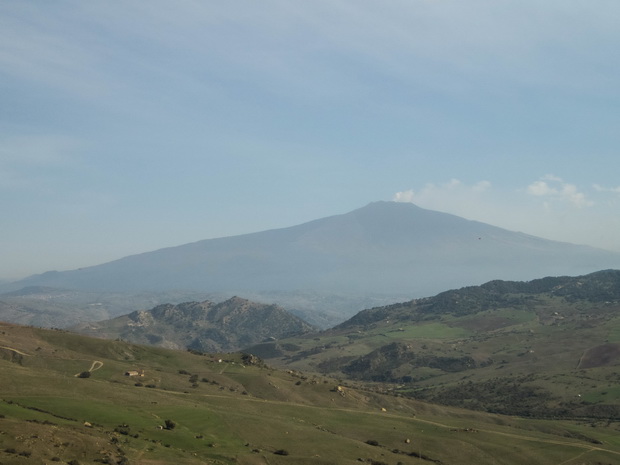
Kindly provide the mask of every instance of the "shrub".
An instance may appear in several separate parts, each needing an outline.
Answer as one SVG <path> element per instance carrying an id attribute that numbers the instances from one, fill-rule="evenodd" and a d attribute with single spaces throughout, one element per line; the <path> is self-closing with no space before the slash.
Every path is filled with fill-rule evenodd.
<path id="1" fill-rule="evenodd" d="M 280 449 L 273 452 L 277 455 L 288 456 L 289 454 L 290 453 L 286 450 L 284 449 Z"/>
<path id="2" fill-rule="evenodd" d="M 122 435 L 128 435 L 130 431 L 129 427 L 121 425 L 121 426 L 114 428 L 114 432 L 116 432 Z"/>
<path id="3" fill-rule="evenodd" d="M 171 430 L 175 428 L 176 427 L 176 423 L 174 421 L 167 419 L 166 418 L 164 428 L 168 430 Z"/>
<path id="4" fill-rule="evenodd" d="M 368 440 L 367 439 L 366 444 L 374 446 L 379 446 L 379 442 L 375 440 Z"/>
<path id="5" fill-rule="evenodd" d="M 77 376 L 80 378 L 89 378 L 91 375 L 92 374 L 88 371 L 83 371 Z"/>

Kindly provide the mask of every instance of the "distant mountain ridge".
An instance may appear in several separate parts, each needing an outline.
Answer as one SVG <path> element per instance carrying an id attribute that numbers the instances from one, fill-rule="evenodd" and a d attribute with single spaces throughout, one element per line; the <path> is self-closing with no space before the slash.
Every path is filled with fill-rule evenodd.
<path id="1" fill-rule="evenodd" d="M 225 238 L 211 239 L 127 257 L 111 262 L 71 271 L 45 273 L 27 278 L 15 284 L 21 286 L 46 286 L 107 291 L 182 289 L 210 292 L 234 292 L 242 296 L 243 292 L 309 290 L 324 292 L 348 292 L 374 294 L 406 294 L 415 297 L 430 295 L 451 288 L 482 283 L 493 279 L 526 280 L 548 275 L 578 275 L 609 268 L 620 268 L 620 254 L 587 247 L 547 240 L 447 214 L 424 209 L 409 203 L 375 202 L 346 214 L 333 216 L 290 227 Z"/>
<path id="2" fill-rule="evenodd" d="M 561 298 L 568 303 L 579 301 L 585 301 L 591 304 L 610 304 L 620 302 L 620 270 L 603 270 L 583 276 L 569 276 L 547 277 L 525 282 L 495 280 L 478 286 L 471 286 L 445 291 L 435 296 L 387 306 L 364 310 L 348 320 L 332 329 L 336 330 L 364 326 L 378 322 L 387 318 L 393 321 L 412 321 L 423 320 L 426 316 L 436 318 L 441 315 L 464 316 L 497 308 L 517 308 L 535 305 L 535 297 L 546 295 Z"/>
<path id="3" fill-rule="evenodd" d="M 120 339 L 134 343 L 154 345 L 174 349 L 190 349 L 202 352 L 220 352 L 234 351 L 270 338 L 277 339 L 302 335 L 316 329 L 304 321 L 275 305 L 270 305 L 253 302 L 238 297 L 234 297 L 223 302 L 215 303 L 209 301 L 159 305 L 150 310 L 136 311 L 124 316 L 96 323 L 80 325 L 74 329 L 83 334 L 111 339 Z"/>

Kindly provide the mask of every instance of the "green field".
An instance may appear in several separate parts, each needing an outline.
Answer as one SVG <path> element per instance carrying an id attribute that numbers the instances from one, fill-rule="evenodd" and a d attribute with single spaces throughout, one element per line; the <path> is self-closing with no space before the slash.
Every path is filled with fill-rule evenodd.
<path id="1" fill-rule="evenodd" d="M 620 462 L 619 426 L 612 422 L 544 421 L 481 413 L 439 406 L 349 385 L 341 387 L 336 379 L 293 371 L 279 371 L 238 354 L 197 354 L 131 345 L 123 342 L 92 339 L 65 333 L 2 324 L 0 334 L 0 464 L 75 464 L 98 463 L 151 465 L 162 464 L 357 464 L 361 462 L 376 464 L 514 465 L 521 464 L 611 464 Z M 144 376 L 125 376 L 128 370 L 143 370 Z M 616 389 L 600 396 L 618 395 Z M 75 376 L 89 371 L 90 377 Z"/>

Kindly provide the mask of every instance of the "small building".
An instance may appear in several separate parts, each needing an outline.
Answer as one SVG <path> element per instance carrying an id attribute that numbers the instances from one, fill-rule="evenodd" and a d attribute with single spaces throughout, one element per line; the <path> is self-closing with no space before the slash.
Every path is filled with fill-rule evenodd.
<path id="1" fill-rule="evenodd" d="M 133 377 L 137 376 L 142 377 L 144 377 L 144 370 L 130 370 L 125 372 L 125 376 Z"/>

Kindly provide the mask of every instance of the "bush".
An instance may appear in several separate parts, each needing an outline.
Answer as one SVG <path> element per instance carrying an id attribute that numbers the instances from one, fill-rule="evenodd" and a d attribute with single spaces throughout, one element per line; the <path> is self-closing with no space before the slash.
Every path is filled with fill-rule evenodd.
<path id="1" fill-rule="evenodd" d="M 171 430 L 175 428 L 176 427 L 176 423 L 174 421 L 167 419 L 166 418 L 164 428 L 168 430 Z"/>
<path id="2" fill-rule="evenodd" d="M 122 425 L 115 428 L 114 427 L 114 432 L 116 432 L 122 435 L 129 435 L 130 429 L 128 426 Z"/>
<path id="3" fill-rule="evenodd" d="M 366 444 L 374 446 L 379 446 L 379 442 L 375 440 L 368 440 L 367 439 Z"/>
<path id="4" fill-rule="evenodd" d="M 288 451 L 283 449 L 279 449 L 274 452 L 274 454 L 278 455 L 287 456 L 289 455 L 289 453 Z"/>
<path id="5" fill-rule="evenodd" d="M 92 374 L 88 371 L 83 371 L 85 372 L 81 372 L 78 376 L 80 378 L 89 378 L 91 375 Z"/>

